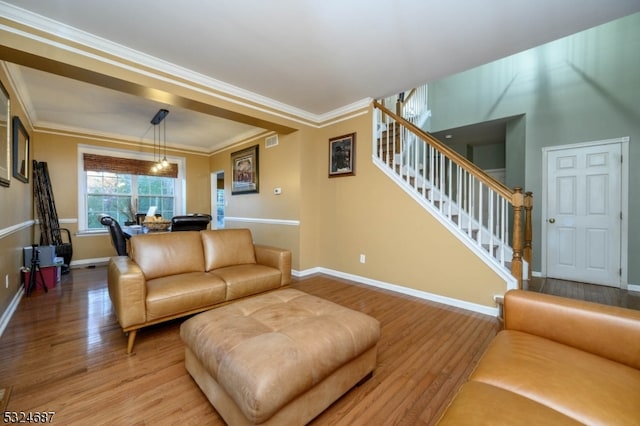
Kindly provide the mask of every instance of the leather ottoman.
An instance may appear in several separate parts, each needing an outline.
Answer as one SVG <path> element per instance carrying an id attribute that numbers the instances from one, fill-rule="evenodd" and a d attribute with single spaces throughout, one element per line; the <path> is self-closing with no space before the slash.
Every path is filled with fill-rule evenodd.
<path id="1" fill-rule="evenodd" d="M 380 334 L 379 322 L 371 317 L 294 289 L 284 289 L 253 297 L 200 314 L 184 322 L 179 333 L 185 345 L 185 365 L 190 374 L 217 411 L 227 423 L 232 425 L 253 424 L 303 425 L 309 422 L 341 396 L 373 371 L 376 365 L 377 345 Z"/>

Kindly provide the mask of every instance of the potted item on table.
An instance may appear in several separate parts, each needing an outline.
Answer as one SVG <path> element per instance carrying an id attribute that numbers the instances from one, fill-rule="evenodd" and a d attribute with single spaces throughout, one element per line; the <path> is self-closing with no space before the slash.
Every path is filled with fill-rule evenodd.
<path id="1" fill-rule="evenodd" d="M 162 216 L 146 216 L 144 221 L 143 226 L 147 228 L 149 232 L 167 232 L 171 224 L 171 221 L 168 221 L 162 218 Z"/>

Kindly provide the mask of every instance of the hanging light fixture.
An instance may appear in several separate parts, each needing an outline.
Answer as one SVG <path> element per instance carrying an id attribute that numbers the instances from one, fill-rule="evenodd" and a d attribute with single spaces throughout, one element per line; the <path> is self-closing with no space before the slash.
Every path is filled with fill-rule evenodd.
<path id="1" fill-rule="evenodd" d="M 155 173 L 170 165 L 166 157 L 166 121 L 164 121 L 169 112 L 167 109 L 160 109 L 154 116 L 151 121 L 154 128 L 154 164 L 150 170 Z M 159 124 L 163 122 L 164 137 L 163 137 Z M 157 150 L 158 154 L 156 158 L 156 135 L 157 134 L 158 146 Z M 164 153 L 163 150 L 163 144 L 164 146 Z M 164 138 L 164 144 L 162 143 Z"/>
<path id="2" fill-rule="evenodd" d="M 153 145 L 153 164 L 151 168 L 151 172 L 155 173 L 159 170 L 157 166 L 156 147 L 156 141 L 157 125 L 153 125 L 154 134 Z"/>
<path id="3" fill-rule="evenodd" d="M 162 168 L 166 168 L 170 165 L 166 157 L 166 120 L 163 120 L 163 134 L 164 150 L 164 154 L 162 159 L 160 163 L 162 166 Z M 167 113 L 168 115 L 168 110 Z"/>

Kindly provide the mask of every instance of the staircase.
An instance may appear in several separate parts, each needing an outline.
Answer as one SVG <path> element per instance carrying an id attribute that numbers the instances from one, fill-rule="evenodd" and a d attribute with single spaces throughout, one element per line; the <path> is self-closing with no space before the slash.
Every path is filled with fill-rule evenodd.
<path id="1" fill-rule="evenodd" d="M 419 128 L 430 115 L 426 107 L 426 87 L 422 96 L 419 89 L 411 91 L 408 96 L 400 95 L 394 99 L 388 98 L 382 101 L 374 101 L 374 121 L 373 162 L 387 175 L 463 242 L 500 276 L 505 279 L 508 288 L 522 288 L 522 281 L 530 278 L 531 248 L 531 228 L 532 194 L 528 192 L 524 194 L 520 188 L 509 189 L 462 156 Z M 384 106 L 390 102 L 395 102 L 395 112 Z M 415 101 L 420 97 L 424 98 L 423 106 L 418 105 L 423 100 Z"/>

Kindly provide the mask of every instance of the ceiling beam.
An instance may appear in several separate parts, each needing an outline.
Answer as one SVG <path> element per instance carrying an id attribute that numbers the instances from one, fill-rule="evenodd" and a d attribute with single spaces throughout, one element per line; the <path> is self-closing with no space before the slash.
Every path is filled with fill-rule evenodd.
<path id="1" fill-rule="evenodd" d="M 182 108 L 272 131 L 282 134 L 290 134 L 298 129 L 277 123 L 240 113 L 158 89 L 152 88 L 66 63 L 5 46 L 0 46 L 0 59 L 9 62 L 61 76 L 140 97 L 157 102 Z"/>

